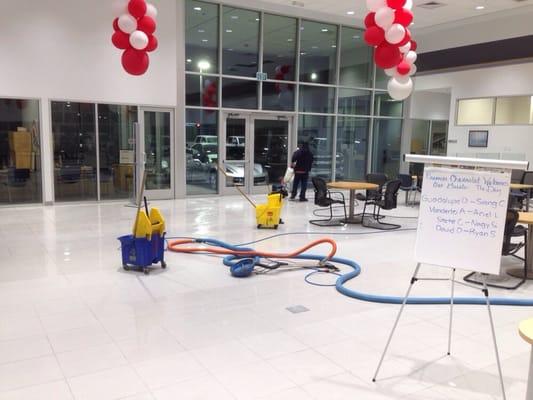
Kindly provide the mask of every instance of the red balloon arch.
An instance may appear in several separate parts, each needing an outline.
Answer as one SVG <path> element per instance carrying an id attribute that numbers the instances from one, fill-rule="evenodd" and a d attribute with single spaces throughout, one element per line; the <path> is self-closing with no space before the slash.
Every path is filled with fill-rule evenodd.
<path id="1" fill-rule="evenodd" d="M 153 34 L 156 30 L 156 25 L 157 10 L 154 5 L 146 2 L 146 0 L 115 0 L 114 6 L 115 18 L 112 23 L 114 31 L 111 40 L 113 45 L 117 48 L 123 51 L 121 59 L 122 65 L 125 71 L 130 74 L 136 76 L 143 75 L 148 69 L 150 60 L 148 53 L 156 50 L 158 46 L 158 42 L 157 37 Z"/>

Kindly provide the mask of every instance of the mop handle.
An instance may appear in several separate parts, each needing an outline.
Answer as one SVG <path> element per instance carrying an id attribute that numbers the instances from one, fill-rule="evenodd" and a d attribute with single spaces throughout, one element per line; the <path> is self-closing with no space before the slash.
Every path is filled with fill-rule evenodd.
<path id="1" fill-rule="evenodd" d="M 257 208 L 256 204 L 243 192 L 239 186 L 234 184 L 233 186 L 237 189 L 242 196 L 255 208 Z M 217 167 L 219 171 L 223 173 L 226 177 L 226 178 L 230 178 L 226 172 L 217 164 Z"/>
<path id="2" fill-rule="evenodd" d="M 144 190 L 146 178 L 147 172 L 146 174 L 146 169 L 144 169 L 143 172 L 142 180 L 137 200 L 137 211 L 134 225 L 133 230 L 133 235 L 135 236 L 138 224 L 140 211 L 142 207 L 144 194 Z"/>

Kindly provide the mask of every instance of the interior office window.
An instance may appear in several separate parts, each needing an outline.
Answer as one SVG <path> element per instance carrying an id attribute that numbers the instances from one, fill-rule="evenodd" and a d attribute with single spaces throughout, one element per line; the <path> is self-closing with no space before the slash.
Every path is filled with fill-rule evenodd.
<path id="1" fill-rule="evenodd" d="M 457 101 L 457 125 L 491 125 L 493 122 L 494 98 L 479 98 L 477 99 L 462 99 Z"/>
<path id="2" fill-rule="evenodd" d="M 218 20 L 219 6 L 215 4 L 192 0 L 186 0 L 186 29 L 185 33 L 186 51 L 186 70 L 189 71 L 214 73 L 218 72 L 218 48 L 219 26 Z"/>
<path id="3" fill-rule="evenodd" d="M 333 130 L 334 118 L 331 116 L 305 115 L 299 116 L 298 139 L 298 143 L 307 142 L 314 157 L 314 162 L 311 175 L 321 177 L 329 181 L 332 176 L 332 156 L 334 143 L 333 142 Z"/>
<path id="4" fill-rule="evenodd" d="M 137 106 L 98 104 L 99 157 L 100 179 L 100 199 L 121 199 L 132 198 L 134 193 L 135 139 L 135 124 L 138 120 Z"/>
<path id="5" fill-rule="evenodd" d="M 447 156 L 448 125 L 448 121 L 432 121 L 431 126 L 431 155 Z"/>
<path id="6" fill-rule="evenodd" d="M 427 120 L 412 120 L 412 128 L 411 141 L 410 152 L 413 154 L 418 154 L 429 155 L 429 149 L 430 131 L 431 121 Z"/>
<path id="7" fill-rule="evenodd" d="M 269 79 L 288 81 L 294 81 L 295 77 L 297 33 L 297 20 L 294 18 L 265 14 L 263 22 L 263 72 L 267 73 Z"/>
<path id="8" fill-rule="evenodd" d="M 533 124 L 533 100 L 532 96 L 513 96 L 511 97 L 498 97 L 496 100 L 496 110 L 495 123 L 498 125 L 518 125 Z"/>
<path id="9" fill-rule="evenodd" d="M 95 127 L 95 105 L 90 103 L 65 102 L 53 101 L 51 106 L 52 110 L 52 127 L 54 158 L 54 177 L 55 201 L 68 201 L 97 200 L 96 159 L 97 155 Z"/>
<path id="10" fill-rule="evenodd" d="M 386 74 L 383 69 L 379 68 L 380 67 L 375 66 L 376 75 L 375 79 L 375 83 L 374 87 L 377 89 L 387 90 L 387 86 L 390 79 L 390 77 L 386 75 Z"/>
<path id="11" fill-rule="evenodd" d="M 390 178 L 395 178 L 399 171 L 401 152 L 401 143 L 402 119 L 374 119 L 372 159 L 372 172 L 377 172 L 384 173 Z"/>
<path id="12" fill-rule="evenodd" d="M 213 110 L 193 109 L 186 109 L 186 185 L 187 195 L 197 195 L 216 194 L 218 191 L 218 176 L 217 172 L 219 136 L 218 129 L 218 112 Z"/>
<path id="13" fill-rule="evenodd" d="M 341 88 L 339 91 L 339 106 L 338 114 L 364 115 L 370 115 L 371 92 L 366 90 L 352 89 Z"/>
<path id="14" fill-rule="evenodd" d="M 296 85 L 287 83 L 275 82 L 263 82 L 263 89 L 262 94 L 263 98 L 262 103 L 263 110 L 286 111 L 294 111 L 295 105 L 295 97 Z"/>
<path id="15" fill-rule="evenodd" d="M 343 27 L 341 31 L 340 64 L 340 84 L 344 86 L 350 86 L 368 88 L 372 86 L 372 49 L 363 41 L 363 31 L 348 27 Z"/>
<path id="16" fill-rule="evenodd" d="M 395 100 L 390 97 L 388 93 L 375 93 L 374 111 L 374 115 L 378 116 L 395 117 L 402 117 L 403 113 L 403 102 Z"/>
<path id="17" fill-rule="evenodd" d="M 222 6 L 223 17 L 222 40 L 223 52 L 222 57 L 222 74 L 251 77 L 255 77 L 258 70 L 260 25 L 260 13 L 228 6 Z"/>
<path id="18" fill-rule="evenodd" d="M 210 75 L 188 75 L 186 77 L 186 105 L 192 106 L 211 107 L 218 107 L 218 78 Z"/>
<path id="19" fill-rule="evenodd" d="M 336 180 L 364 180 L 367 168 L 367 157 L 368 135 L 370 123 L 368 118 L 338 117 L 337 133 L 336 154 L 336 169 L 335 174 Z"/>
<path id="20" fill-rule="evenodd" d="M 300 85 L 299 98 L 299 107 L 301 112 L 328 113 L 334 113 L 335 99 L 335 88 L 323 86 Z"/>
<path id="21" fill-rule="evenodd" d="M 39 100 L 20 99 L 0 99 L 0 204 L 38 203 L 42 201 L 41 150 L 39 112 Z"/>
<path id="22" fill-rule="evenodd" d="M 323 23 L 303 20 L 301 24 L 300 45 L 300 81 L 305 82 L 328 84 L 334 84 L 336 80 L 337 42 L 337 26 Z"/>
<path id="23" fill-rule="evenodd" d="M 240 79 L 224 78 L 222 81 L 222 106 L 226 108 L 253 109 L 258 109 L 258 82 L 254 80 L 246 80 Z"/>

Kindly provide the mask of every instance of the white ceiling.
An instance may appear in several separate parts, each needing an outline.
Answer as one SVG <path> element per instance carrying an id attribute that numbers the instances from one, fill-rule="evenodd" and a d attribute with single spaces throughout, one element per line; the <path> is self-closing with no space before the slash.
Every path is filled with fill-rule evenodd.
<path id="1" fill-rule="evenodd" d="M 454 23 L 460 21 L 467 23 L 470 18 L 485 17 L 490 15 L 495 16 L 503 11 L 507 12 L 525 7 L 530 8 L 533 6 L 533 0 L 515 1 L 517 0 L 433 0 L 445 5 L 435 9 L 426 9 L 419 6 L 432 1 L 432 0 L 414 0 L 415 25 L 413 28 L 417 29 L 433 27 L 441 24 Z M 345 18 L 347 17 L 354 18 L 356 24 L 361 26 L 361 21 L 367 13 L 365 0 L 337 0 L 333 1 L 323 0 L 298 0 L 294 2 L 291 0 L 262 0 L 267 3 L 292 7 L 296 10 L 306 10 L 330 14 Z M 351 16 L 347 15 L 347 11 L 354 11 L 355 15 Z M 484 6 L 484 10 L 476 10 L 476 6 Z M 305 6 L 297 5 L 292 3 L 302 4 Z"/>

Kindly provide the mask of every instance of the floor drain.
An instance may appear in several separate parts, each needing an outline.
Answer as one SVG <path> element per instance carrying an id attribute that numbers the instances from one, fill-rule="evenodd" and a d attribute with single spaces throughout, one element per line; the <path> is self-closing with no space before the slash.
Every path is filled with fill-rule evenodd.
<path id="1" fill-rule="evenodd" d="M 294 314 L 295 314 L 306 312 L 310 310 L 304 306 L 300 305 L 296 305 L 296 306 L 287 307 L 286 309 L 290 312 Z"/>

